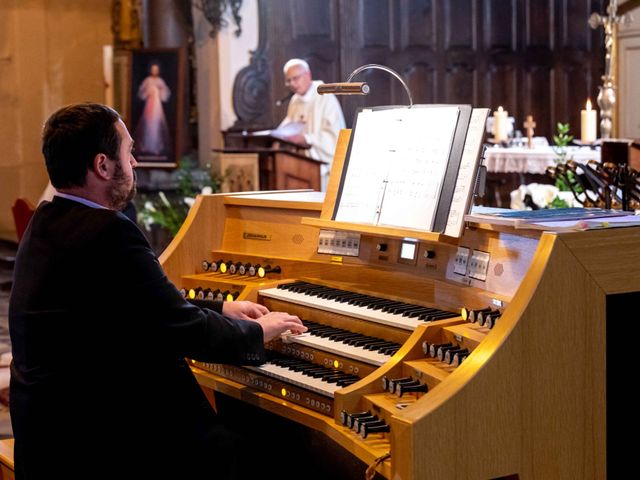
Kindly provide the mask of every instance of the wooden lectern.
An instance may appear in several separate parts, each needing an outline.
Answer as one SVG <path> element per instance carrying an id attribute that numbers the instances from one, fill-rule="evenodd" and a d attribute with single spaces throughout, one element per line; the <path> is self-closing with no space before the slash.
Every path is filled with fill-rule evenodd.
<path id="1" fill-rule="evenodd" d="M 213 149 L 221 154 L 225 164 L 233 164 L 234 159 L 253 157 L 258 164 L 259 176 L 259 190 L 307 189 L 321 191 L 321 165 L 327 162 L 308 157 L 305 153 L 311 146 L 297 144 L 269 134 L 264 131 L 258 132 L 223 132 L 225 145 L 224 149 Z"/>

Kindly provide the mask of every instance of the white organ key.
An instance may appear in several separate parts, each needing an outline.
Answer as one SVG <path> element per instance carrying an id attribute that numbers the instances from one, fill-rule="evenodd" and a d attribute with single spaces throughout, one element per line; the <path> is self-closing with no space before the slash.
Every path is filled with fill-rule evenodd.
<path id="1" fill-rule="evenodd" d="M 309 334 L 309 333 L 294 335 L 283 335 L 282 338 L 285 343 L 295 343 L 316 348 L 370 364 L 380 366 L 387 362 L 391 357 L 391 355 L 385 354 L 370 350 L 365 349 L 359 346 L 348 345 L 342 342 Z"/>
<path id="2" fill-rule="evenodd" d="M 271 363 L 267 363 L 260 366 L 250 366 L 244 367 L 266 375 L 276 379 L 281 380 L 312 391 L 319 394 L 332 398 L 334 397 L 334 392 L 342 387 L 334 383 L 330 383 L 318 378 L 313 378 L 300 372 L 298 372 Z"/>
<path id="3" fill-rule="evenodd" d="M 419 325 L 426 323 L 413 318 L 404 317 L 400 314 L 392 314 L 371 309 L 364 307 L 351 305 L 333 300 L 324 299 L 309 295 L 276 288 L 260 290 L 259 294 L 263 296 L 329 311 L 399 328 L 412 331 Z"/>

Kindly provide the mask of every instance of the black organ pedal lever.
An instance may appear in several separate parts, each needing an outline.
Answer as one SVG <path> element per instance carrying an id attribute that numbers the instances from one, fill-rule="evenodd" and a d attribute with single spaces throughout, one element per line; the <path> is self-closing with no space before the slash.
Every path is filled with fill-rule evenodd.
<path id="1" fill-rule="evenodd" d="M 379 420 L 379 417 L 376 415 L 368 415 L 370 416 L 359 417 L 354 420 L 352 429 L 357 433 L 360 433 L 362 426 L 367 423 L 375 422 Z"/>
<path id="2" fill-rule="evenodd" d="M 395 391 L 396 386 L 398 382 L 410 381 L 414 380 L 409 376 L 396 379 L 391 379 L 385 376 L 382 378 L 383 388 L 385 391 L 389 391 L 390 393 L 394 393 Z"/>
<path id="3" fill-rule="evenodd" d="M 239 275 L 244 275 L 248 273 L 252 265 L 249 263 L 245 263 L 247 264 L 243 264 L 238 267 L 238 271 Z"/>
<path id="4" fill-rule="evenodd" d="M 493 316 L 500 313 L 499 310 L 495 309 L 491 309 L 490 311 L 486 312 L 482 312 L 478 314 L 477 319 L 477 323 L 481 326 L 485 326 L 485 323 L 489 317 Z"/>
<path id="5" fill-rule="evenodd" d="M 465 353 L 461 353 L 459 352 L 453 355 L 452 364 L 455 367 L 457 367 L 466 359 L 470 352 Z"/>
<path id="6" fill-rule="evenodd" d="M 366 411 L 354 413 L 349 414 L 346 410 L 342 410 L 340 415 L 341 421 L 343 425 L 349 428 L 353 428 L 354 421 L 358 418 L 371 416 L 371 411 Z"/>
<path id="7" fill-rule="evenodd" d="M 384 420 L 380 420 L 377 422 L 365 423 L 361 429 L 360 434 L 363 439 L 366 439 L 370 433 L 377 433 L 390 432 L 390 427 Z"/>
<path id="8" fill-rule="evenodd" d="M 242 265 L 242 263 L 241 262 L 237 262 L 230 265 L 229 266 L 229 272 L 230 274 L 234 274 L 238 273 L 239 269 Z"/>
<path id="9" fill-rule="evenodd" d="M 429 354 L 432 358 L 436 358 L 437 357 L 437 353 L 440 348 L 445 347 L 452 346 L 452 343 L 448 342 L 450 343 L 436 344 L 431 344 L 429 347 Z"/>
<path id="10" fill-rule="evenodd" d="M 225 301 L 230 302 L 232 302 L 237 299 L 240 294 L 240 292 L 239 291 L 236 291 L 226 294 L 225 299 Z"/>
<path id="11" fill-rule="evenodd" d="M 457 347 L 459 348 L 449 350 L 445 353 L 443 361 L 451 365 L 456 354 L 462 355 L 464 354 L 468 354 L 469 352 L 470 351 L 466 348 Z"/>
<path id="12" fill-rule="evenodd" d="M 485 325 L 483 325 L 487 328 L 492 329 L 496 322 L 500 317 L 500 315 L 494 315 L 496 316 L 491 316 L 485 321 Z"/>
<path id="13" fill-rule="evenodd" d="M 446 352 L 453 349 L 458 349 L 459 347 L 460 346 L 456 345 L 451 344 L 453 345 L 439 347 L 437 351 L 437 356 L 438 360 L 443 361 L 445 356 Z"/>
<path id="14" fill-rule="evenodd" d="M 192 299 L 196 299 L 197 295 L 202 291 L 202 287 L 198 287 L 194 289 L 189 289 L 187 293 L 187 298 Z"/>
<path id="15" fill-rule="evenodd" d="M 230 260 L 225 262 L 220 263 L 219 267 L 219 271 L 222 273 L 227 273 L 228 270 L 233 261 Z"/>
<path id="16" fill-rule="evenodd" d="M 404 393 L 411 392 L 428 392 L 428 388 L 427 384 L 422 383 L 417 380 L 415 382 L 407 383 L 402 383 L 398 386 L 397 393 L 398 397 L 402 397 Z"/>
<path id="17" fill-rule="evenodd" d="M 476 322 L 478 319 L 478 314 L 486 312 L 489 312 L 493 309 L 490 307 L 485 307 L 487 308 L 472 310 L 473 309 L 462 308 L 461 315 L 463 319 L 472 323 Z"/>
<path id="18" fill-rule="evenodd" d="M 216 272 L 218 271 L 220 266 L 223 262 L 223 260 L 221 259 L 215 262 L 211 262 L 203 261 L 202 265 L 204 270 L 207 271 Z"/>
<path id="19" fill-rule="evenodd" d="M 248 272 L 249 276 L 256 276 L 258 269 L 262 266 L 259 264 L 255 264 L 257 265 L 253 265 L 248 268 Z"/>
<path id="20" fill-rule="evenodd" d="M 196 295 L 196 299 L 200 300 L 204 300 L 206 297 L 211 291 L 212 290 L 208 288 L 206 289 L 201 289 Z"/>
<path id="21" fill-rule="evenodd" d="M 257 269 L 257 273 L 258 277 L 263 278 L 269 273 L 275 273 L 280 274 L 281 272 L 281 268 L 280 266 L 272 267 L 269 265 L 265 265 L 264 267 L 260 267 Z"/>

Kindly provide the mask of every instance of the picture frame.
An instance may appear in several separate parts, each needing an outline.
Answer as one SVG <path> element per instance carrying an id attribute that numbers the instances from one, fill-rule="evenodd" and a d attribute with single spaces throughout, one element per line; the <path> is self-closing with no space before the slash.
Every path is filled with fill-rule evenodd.
<path id="1" fill-rule="evenodd" d="M 220 166 L 220 171 L 223 176 L 224 180 L 221 186 L 221 192 L 225 193 L 234 192 L 255 191 L 260 190 L 259 161 L 258 154 L 254 153 L 222 153 L 219 158 Z"/>
<path id="2" fill-rule="evenodd" d="M 126 108 L 121 112 L 134 141 L 134 155 L 138 163 L 138 167 L 177 168 L 182 149 L 183 101 L 185 96 L 184 57 L 182 50 L 178 48 L 163 48 L 147 49 L 131 49 L 128 65 L 129 73 L 128 91 L 126 95 Z"/>

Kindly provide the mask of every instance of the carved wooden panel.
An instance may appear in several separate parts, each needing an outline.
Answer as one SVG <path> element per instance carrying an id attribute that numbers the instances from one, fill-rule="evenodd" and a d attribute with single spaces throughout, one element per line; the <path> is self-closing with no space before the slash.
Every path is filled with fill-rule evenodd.
<path id="1" fill-rule="evenodd" d="M 309 60 L 314 78 L 327 82 L 342 81 L 356 68 L 367 63 L 384 64 L 398 71 L 410 87 L 415 103 L 469 103 L 474 106 L 494 109 L 501 105 L 516 119 L 516 128 L 521 129 L 526 115 L 532 114 L 537 122 L 536 135 L 552 136 L 557 122 L 570 122 L 574 135 L 579 135 L 580 110 L 589 95 L 594 101 L 604 68 L 602 30 L 590 30 L 587 20 L 592 11 L 604 12 L 605 0 L 305 0 L 259 0 L 260 16 L 260 45 L 255 56 L 264 62 L 261 71 L 257 61 L 253 68 L 252 87 L 233 92 L 245 99 L 244 117 L 253 115 L 260 127 L 276 126 L 286 113 L 286 105 L 276 108 L 274 102 L 288 93 L 283 84 L 282 66 L 287 59 L 296 56 Z M 406 94 L 398 81 L 381 71 L 370 70 L 361 73 L 356 80 L 369 82 L 372 91 L 367 97 L 351 96 L 339 97 L 349 127 L 358 107 L 407 103 Z"/>

